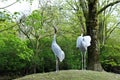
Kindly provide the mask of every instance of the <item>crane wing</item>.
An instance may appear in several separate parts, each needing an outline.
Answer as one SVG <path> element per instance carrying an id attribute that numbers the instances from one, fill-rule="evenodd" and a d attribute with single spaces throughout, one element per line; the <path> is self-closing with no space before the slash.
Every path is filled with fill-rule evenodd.
<path id="1" fill-rule="evenodd" d="M 65 55 L 63 51 L 61 53 L 60 59 L 59 57 L 60 61 L 61 63 L 65 57 Z"/>
<path id="2" fill-rule="evenodd" d="M 91 37 L 89 36 L 85 36 L 83 37 L 84 41 L 84 45 L 87 47 L 91 45 L 90 41 L 91 43 Z"/>
<path id="3" fill-rule="evenodd" d="M 81 45 L 81 43 L 83 39 L 82 35 L 81 37 L 80 35 L 77 39 L 76 43 L 76 47 L 79 48 Z"/>
<path id="4" fill-rule="evenodd" d="M 64 53 L 60 47 L 57 43 L 53 43 L 52 46 L 52 50 L 57 57 L 59 58 L 60 62 L 62 62 L 65 57 Z"/>

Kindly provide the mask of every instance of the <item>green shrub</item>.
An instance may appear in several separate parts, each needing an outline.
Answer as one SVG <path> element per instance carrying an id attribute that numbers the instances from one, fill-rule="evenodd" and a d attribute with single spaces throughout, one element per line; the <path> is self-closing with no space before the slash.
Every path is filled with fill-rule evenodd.
<path id="1" fill-rule="evenodd" d="M 5 36 L 1 35 L 0 34 L 0 39 L 1 37 L 0 42 L 0 71 L 15 71 L 19 70 L 18 71 L 22 69 L 29 63 L 30 63 L 31 58 L 33 53 L 33 51 L 28 48 L 25 42 L 21 40 L 13 35 L 9 35 L 11 34 Z"/>
<path id="2" fill-rule="evenodd" d="M 111 71 L 111 68 L 115 66 L 120 66 L 120 57 L 119 48 L 120 47 L 116 46 L 105 45 L 101 51 L 101 62 L 104 69 L 108 71 Z M 118 49 L 118 50 L 117 51 L 117 49 Z"/>

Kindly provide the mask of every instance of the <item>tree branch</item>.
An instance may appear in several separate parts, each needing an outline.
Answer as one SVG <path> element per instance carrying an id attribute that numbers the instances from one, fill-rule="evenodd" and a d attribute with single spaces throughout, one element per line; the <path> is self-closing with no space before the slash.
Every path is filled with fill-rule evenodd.
<path id="1" fill-rule="evenodd" d="M 117 1 L 113 2 L 112 2 L 108 4 L 99 10 L 97 14 L 98 15 L 105 10 L 110 6 L 112 6 L 120 2 L 120 0 Z"/>
<path id="2" fill-rule="evenodd" d="M 111 34 L 117 27 L 120 23 L 119 21 L 115 26 L 116 27 L 114 27 L 107 32 L 108 33 L 109 32 L 108 36 L 106 37 L 106 41 L 108 39 Z M 113 24 L 113 26 L 114 26 L 114 25 Z"/>
<path id="3" fill-rule="evenodd" d="M 13 5 L 14 4 L 18 2 L 19 1 L 16 1 L 4 7 L 1 7 L 0 9 L 4 9 L 8 7 Z"/>
<path id="4" fill-rule="evenodd" d="M 86 4 L 86 0 L 79 0 L 79 3 L 81 4 L 79 4 L 81 7 L 85 18 L 87 19 L 88 9 L 87 10 L 88 6 Z"/>
<path id="5" fill-rule="evenodd" d="M 72 9 L 76 11 L 77 9 L 67 0 L 66 1 L 70 6 Z"/>

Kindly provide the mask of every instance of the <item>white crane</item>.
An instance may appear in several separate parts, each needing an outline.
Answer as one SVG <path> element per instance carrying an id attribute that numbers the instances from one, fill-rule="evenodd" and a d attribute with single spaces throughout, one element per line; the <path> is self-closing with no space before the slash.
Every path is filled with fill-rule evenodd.
<path id="1" fill-rule="evenodd" d="M 54 35 L 54 36 L 51 47 L 54 54 L 55 54 L 56 62 L 56 72 L 59 71 L 59 61 L 62 62 L 65 57 L 65 55 L 63 51 L 57 43 L 56 40 L 56 36 L 57 30 L 54 26 L 54 32 L 55 30 Z"/>
<path id="2" fill-rule="evenodd" d="M 87 47 L 91 45 L 90 41 L 91 43 L 91 37 L 89 36 L 83 36 L 83 34 L 80 34 L 82 35 L 78 37 L 76 43 L 76 47 L 80 49 L 82 58 L 82 62 L 81 60 L 82 64 L 82 70 L 85 70 L 86 68 L 86 57 Z"/>

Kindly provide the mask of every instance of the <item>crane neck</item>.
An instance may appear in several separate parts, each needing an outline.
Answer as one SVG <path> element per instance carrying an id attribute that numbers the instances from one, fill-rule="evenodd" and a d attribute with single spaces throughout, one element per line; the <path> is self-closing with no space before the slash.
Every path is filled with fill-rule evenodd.
<path id="1" fill-rule="evenodd" d="M 56 34 L 54 34 L 53 41 L 57 42 L 56 41 Z"/>

